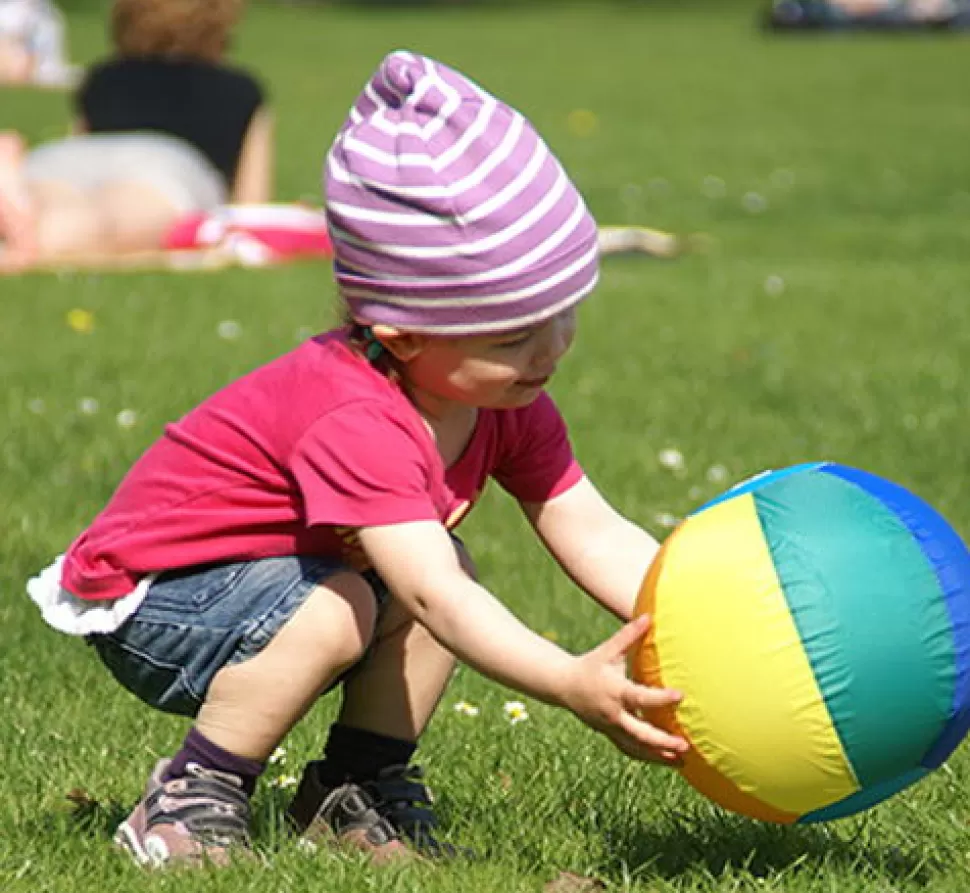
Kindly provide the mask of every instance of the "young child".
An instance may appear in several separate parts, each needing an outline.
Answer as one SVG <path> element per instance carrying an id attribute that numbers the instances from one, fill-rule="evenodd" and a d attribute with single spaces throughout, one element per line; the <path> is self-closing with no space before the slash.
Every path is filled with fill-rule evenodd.
<path id="1" fill-rule="evenodd" d="M 463 546 L 451 533 L 493 476 L 520 504 L 539 536 L 570 577 L 614 615 L 629 622 L 636 592 L 656 549 L 656 541 L 607 505 L 572 456 L 564 423 L 544 388 L 573 341 L 576 305 L 593 290 L 598 274 L 597 229 L 575 187 L 524 117 L 444 65 L 401 51 L 387 57 L 356 103 L 327 157 L 325 183 L 337 282 L 350 321 L 233 383 L 172 425 L 133 467 L 107 506 L 57 563 L 28 585 L 51 625 L 86 637 L 121 684 L 158 709 L 196 717 L 179 753 L 157 765 L 142 799 L 115 837 L 140 862 L 224 860 L 248 842 L 248 801 L 266 759 L 323 693 L 341 680 L 344 700 L 320 760 L 308 765 L 288 814 L 299 830 L 359 846 L 380 860 L 414 852 L 450 856 L 456 850 L 436 840 L 429 795 L 410 760 L 458 659 L 504 685 L 570 711 L 634 758 L 674 764 L 688 745 L 639 718 L 639 711 L 678 702 L 679 692 L 642 687 L 625 678 L 623 655 L 645 633 L 646 621 L 635 620 L 586 655 L 573 656 L 526 628 L 479 583 Z"/>

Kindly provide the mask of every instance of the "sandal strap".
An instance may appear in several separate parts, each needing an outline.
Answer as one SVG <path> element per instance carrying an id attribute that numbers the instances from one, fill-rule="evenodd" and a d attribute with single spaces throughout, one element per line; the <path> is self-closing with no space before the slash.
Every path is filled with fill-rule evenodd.
<path id="1" fill-rule="evenodd" d="M 194 836 L 211 843 L 248 845 L 251 811 L 248 798 L 235 780 L 231 782 L 220 773 L 190 765 L 186 776 L 171 780 L 152 791 L 145 801 L 147 827 L 168 824 L 181 824 Z"/>

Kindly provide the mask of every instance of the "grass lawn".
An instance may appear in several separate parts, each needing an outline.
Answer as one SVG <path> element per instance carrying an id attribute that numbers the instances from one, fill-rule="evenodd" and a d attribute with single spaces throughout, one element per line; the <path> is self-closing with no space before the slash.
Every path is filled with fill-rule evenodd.
<path id="1" fill-rule="evenodd" d="M 529 115 L 568 167 L 603 223 L 640 223 L 704 236 L 701 251 L 671 263 L 619 258 L 605 263 L 602 287 L 581 311 L 578 344 L 553 385 L 588 473 L 622 510 L 662 537 L 673 520 L 733 482 L 766 468 L 825 457 L 898 480 L 938 507 L 960 531 L 970 531 L 967 359 L 970 354 L 970 47 L 966 39 L 935 36 L 778 39 L 759 33 L 750 4 L 623 5 L 603 2 L 558 10 L 544 3 L 529 11 L 397 10 L 256 6 L 241 31 L 237 53 L 266 77 L 279 118 L 279 185 L 281 198 L 317 197 L 322 156 L 356 93 L 386 51 L 404 46 L 456 65 Z M 361 891 L 537 891 L 561 870 L 598 878 L 610 889 L 638 891 L 966 891 L 970 882 L 970 754 L 963 748 L 941 772 L 864 816 L 818 828 L 780 829 L 725 815 L 670 774 L 630 763 L 567 715 L 530 702 L 528 720 L 511 726 L 502 705 L 518 696 L 462 669 L 420 750 L 452 839 L 481 849 L 488 858 L 471 867 L 374 870 L 352 859 L 303 852 L 279 827 L 287 779 L 320 748 L 336 704 L 327 699 L 286 741 L 286 764 L 272 767 L 256 799 L 258 845 L 266 865 L 147 876 L 112 851 L 109 833 L 134 802 L 155 759 L 176 749 L 187 726 L 179 719 L 154 714 L 116 686 L 84 644 L 47 630 L 24 593 L 24 580 L 62 550 L 103 504 L 124 472 L 167 423 L 233 377 L 281 353 L 334 318 L 333 287 L 326 266 L 308 265 L 267 272 L 35 276 L 0 282 L 0 885 L 4 893 L 91 893 L 117 890 L 357 893 Z M 615 625 L 554 571 L 507 500 L 495 490 L 461 529 L 488 585 L 531 625 L 575 651 L 596 645 Z M 68 104 L 60 95 L 9 91 L 0 96 L 0 122 L 39 140 L 64 132 Z M 105 47 L 99 17 L 79 10 L 71 18 L 73 54 L 86 62 Z M 658 458 L 667 448 L 680 451 L 686 466 L 673 473 Z M 481 708 L 475 718 L 452 709 L 462 699 Z M 90 799 L 79 809 L 64 796 L 74 788 Z"/>

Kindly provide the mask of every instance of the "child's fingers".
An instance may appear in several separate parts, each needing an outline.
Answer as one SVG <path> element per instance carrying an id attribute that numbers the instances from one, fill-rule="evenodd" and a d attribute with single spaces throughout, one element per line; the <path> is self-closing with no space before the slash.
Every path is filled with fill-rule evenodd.
<path id="1" fill-rule="evenodd" d="M 645 635 L 650 624 L 650 618 L 646 615 L 642 615 L 625 624 L 607 640 L 591 651 L 589 655 L 595 655 L 607 663 L 611 663 L 620 659 Z"/>
<path id="2" fill-rule="evenodd" d="M 660 729 L 628 712 L 624 711 L 620 714 L 617 724 L 620 729 L 636 741 L 656 752 L 667 751 L 679 754 L 685 753 L 689 746 L 683 738 L 671 734 Z"/>
<path id="3" fill-rule="evenodd" d="M 620 695 L 625 708 L 634 713 L 641 710 L 647 710 L 676 705 L 683 699 L 682 693 L 673 689 L 651 687 L 628 681 Z"/>
<path id="4" fill-rule="evenodd" d="M 649 762 L 671 768 L 680 768 L 683 764 L 683 756 L 678 752 L 667 749 L 658 750 L 645 746 L 635 739 L 625 735 L 618 735 L 611 738 L 612 742 L 622 752 L 630 758 L 645 762 Z"/>
<path id="5" fill-rule="evenodd" d="M 678 768 L 684 766 L 684 759 L 682 753 L 665 750 L 660 752 L 660 760 L 663 764 L 674 768 Z"/>

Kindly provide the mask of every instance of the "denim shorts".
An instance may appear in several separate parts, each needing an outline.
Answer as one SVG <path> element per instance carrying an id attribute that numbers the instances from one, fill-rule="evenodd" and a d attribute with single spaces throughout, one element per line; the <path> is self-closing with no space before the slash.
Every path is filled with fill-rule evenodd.
<path id="1" fill-rule="evenodd" d="M 244 661 L 260 652 L 300 607 L 319 583 L 348 567 L 331 558 L 285 556 L 240 563 L 213 565 L 165 573 L 155 580 L 135 614 L 113 633 L 92 635 L 87 639 L 120 684 L 151 706 L 168 713 L 196 716 L 214 676 L 223 667 Z M 390 598 L 387 588 L 374 572 L 363 574 L 373 588 L 380 610 Z"/>

